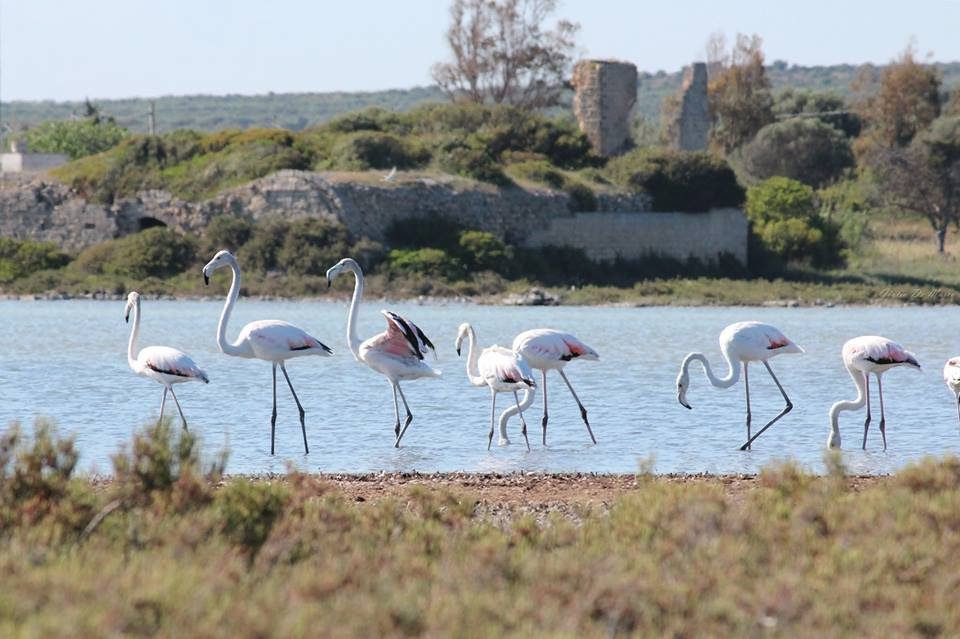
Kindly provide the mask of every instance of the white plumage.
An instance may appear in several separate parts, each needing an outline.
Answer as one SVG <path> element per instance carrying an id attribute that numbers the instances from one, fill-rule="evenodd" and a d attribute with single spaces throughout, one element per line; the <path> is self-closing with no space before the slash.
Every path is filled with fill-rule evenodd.
<path id="1" fill-rule="evenodd" d="M 598 353 L 572 334 L 547 328 L 537 328 L 520 333 L 513 340 L 512 349 L 523 356 L 532 368 L 541 371 L 541 389 L 543 393 L 542 442 L 546 446 L 546 434 L 548 419 L 547 392 L 547 371 L 556 370 L 564 381 L 578 405 L 582 418 L 592 442 L 596 443 L 587 415 L 586 410 L 573 388 L 563 369 L 569 362 L 579 359 L 594 361 L 599 359 Z M 525 392 L 523 400 L 518 406 L 508 407 L 501 416 L 499 424 L 501 438 L 506 438 L 506 425 L 511 416 L 528 408 L 533 402 L 535 394 L 534 388 Z"/>
<path id="2" fill-rule="evenodd" d="M 218 268 L 229 267 L 232 272 L 231 286 L 217 327 L 217 345 L 221 352 L 230 356 L 259 359 L 271 362 L 273 382 L 273 407 L 271 419 L 271 456 L 275 449 L 276 401 L 276 370 L 279 366 L 289 386 L 299 412 L 305 454 L 309 453 L 305 424 L 305 412 L 293 387 L 285 367 L 285 360 L 310 355 L 331 356 L 332 350 L 302 329 L 287 322 L 278 320 L 261 320 L 248 323 L 241 330 L 236 341 L 232 343 L 226 340 L 226 328 L 233 308 L 239 296 L 241 277 L 239 265 L 235 257 L 228 251 L 220 251 L 203 267 L 203 276 L 206 284 L 211 276 Z"/>
<path id="3" fill-rule="evenodd" d="M 958 419 L 960 419 L 960 357 L 954 357 L 947 361 L 944 367 L 943 372 L 944 381 L 955 397 L 957 403 Z"/>
<path id="4" fill-rule="evenodd" d="M 803 349 L 788 338 L 777 328 L 769 324 L 752 321 L 730 324 L 722 330 L 719 336 L 720 349 L 728 367 L 728 373 L 722 378 L 717 378 L 703 353 L 689 353 L 684 359 L 676 382 L 678 403 L 689 409 L 693 408 L 686 400 L 686 394 L 690 386 L 689 369 L 694 360 L 700 362 L 710 383 L 716 388 L 729 388 L 739 380 L 742 363 L 747 408 L 746 417 L 747 440 L 740 450 L 749 450 L 753 441 L 791 410 L 793 405 L 771 368 L 767 360 L 780 354 L 803 353 Z M 762 362 L 782 394 L 785 404 L 784 409 L 755 434 L 751 434 L 752 415 L 750 405 L 748 363 L 757 361 Z"/>
<path id="5" fill-rule="evenodd" d="M 187 429 L 187 422 L 172 387 L 172 385 L 192 381 L 209 382 L 208 376 L 189 356 L 177 349 L 165 346 L 152 346 L 144 348 L 136 354 L 136 343 L 139 337 L 141 305 L 141 295 L 137 292 L 130 292 L 125 307 L 125 320 L 129 322 L 130 313 L 133 312 L 134 319 L 128 344 L 128 365 L 137 374 L 154 380 L 164 386 L 159 416 L 162 420 L 167 391 L 173 396 L 182 420 L 183 427 Z"/>
<path id="6" fill-rule="evenodd" d="M 876 336 L 860 336 L 847 341 L 842 348 L 842 360 L 858 391 L 857 399 L 850 401 L 841 401 L 834 404 L 829 411 L 831 430 L 828 439 L 828 448 L 838 448 L 842 445 L 839 427 L 839 413 L 848 410 L 857 410 L 866 404 L 867 413 L 864 425 L 863 447 L 865 451 L 868 430 L 871 420 L 871 411 L 869 393 L 869 377 L 871 373 L 876 376 L 881 409 L 881 419 L 879 427 L 883 441 L 884 451 L 887 447 L 885 432 L 885 420 L 881 375 L 892 368 L 903 366 L 919 369 L 920 365 L 914 355 L 898 343 L 884 337 Z"/>
<path id="7" fill-rule="evenodd" d="M 496 395 L 501 392 L 513 392 L 522 426 L 522 431 L 528 450 L 530 449 L 526 425 L 517 393 L 520 389 L 532 389 L 536 387 L 531 367 L 522 355 L 512 350 L 496 345 L 486 348 L 478 355 L 476 347 L 476 333 L 470 324 L 464 323 L 459 326 L 455 346 L 459 356 L 464 338 L 469 339 L 466 369 L 468 379 L 473 386 L 488 386 L 491 391 L 491 419 L 488 440 L 488 451 L 491 445 L 494 429 Z M 510 443 L 505 433 L 501 431 L 500 446 Z"/>
<path id="8" fill-rule="evenodd" d="M 361 342 L 356 332 L 356 319 L 364 285 L 363 273 L 359 264 L 351 258 L 344 258 L 326 272 L 328 286 L 332 284 L 333 279 L 343 271 L 352 272 L 355 277 L 354 290 L 348 315 L 347 328 L 347 339 L 348 345 L 356 360 L 364 363 L 387 378 L 391 384 L 395 408 L 395 447 L 399 447 L 399 443 L 414 418 L 398 382 L 428 377 L 439 377 L 442 373 L 424 362 L 424 356 L 432 350 L 436 353 L 433 345 L 421 329 L 411 321 L 391 311 L 381 310 L 387 321 L 387 330 Z M 401 430 L 399 415 L 398 393 L 406 409 L 406 420 Z"/>

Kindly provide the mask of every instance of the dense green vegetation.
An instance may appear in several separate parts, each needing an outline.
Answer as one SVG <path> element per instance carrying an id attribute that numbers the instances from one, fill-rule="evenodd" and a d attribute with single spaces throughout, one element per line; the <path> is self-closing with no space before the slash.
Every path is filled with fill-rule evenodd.
<path id="1" fill-rule="evenodd" d="M 829 475 L 816 478 L 789 464 L 764 469 L 751 485 L 734 492 L 722 479 L 672 481 L 640 473 L 622 495 L 587 503 L 566 495 L 559 505 L 482 500 L 476 488 L 411 484 L 393 495 L 355 501 L 333 482 L 296 472 L 265 481 L 223 477 L 224 457 L 201 461 L 194 436 L 164 424 L 139 432 L 130 446 L 114 456 L 112 481 L 92 483 L 76 473 L 77 450 L 51 426 L 40 423 L 32 437 L 12 425 L 0 437 L 0 561 L 5 577 L 0 596 L 0 634 L 7 636 L 176 636 L 184 633 L 206 637 L 319 636 L 760 636 L 952 636 L 960 632 L 953 559 L 960 550 L 960 460 L 927 461 L 877 480 L 848 479 L 838 456 L 828 457 Z"/>

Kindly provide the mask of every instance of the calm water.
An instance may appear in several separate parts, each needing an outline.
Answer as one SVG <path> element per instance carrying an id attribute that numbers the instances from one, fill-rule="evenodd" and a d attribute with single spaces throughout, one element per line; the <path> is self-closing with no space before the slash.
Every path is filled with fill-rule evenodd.
<path id="1" fill-rule="evenodd" d="M 210 374 L 211 384 L 180 384 L 177 392 L 191 426 L 211 454 L 228 443 L 231 453 L 228 470 L 235 473 L 282 472 L 288 460 L 306 471 L 416 470 L 633 472 L 641 460 L 653 459 L 656 472 L 754 472 L 774 459 L 793 458 L 811 470 L 820 470 L 828 429 L 827 411 L 834 400 L 854 398 L 856 392 L 838 357 L 844 339 L 861 334 L 882 334 L 908 345 L 925 367 L 923 371 L 893 370 L 884 378 L 890 451 L 883 453 L 875 418 L 867 453 L 858 448 L 864 413 L 844 413 L 841 423 L 847 465 L 858 473 L 888 473 L 920 457 L 960 451 L 956 407 L 939 374 L 945 359 L 960 352 L 955 326 L 960 325 L 960 308 L 811 308 L 807 309 L 679 308 L 511 308 L 464 305 L 389 304 L 418 323 L 437 345 L 444 377 L 407 383 L 404 388 L 415 417 L 400 450 L 393 449 L 393 408 L 388 382 L 353 359 L 345 344 L 346 303 L 239 301 L 229 335 L 253 319 L 282 318 L 305 328 L 336 350 L 334 357 L 294 359 L 287 368 L 306 409 L 311 454 L 304 457 L 295 407 L 284 385 L 278 389 L 277 456 L 269 456 L 270 366 L 264 362 L 226 357 L 217 352 L 214 337 L 221 305 L 217 302 L 144 300 L 140 346 L 163 344 L 185 349 Z M 76 436 L 85 471 L 110 472 L 109 456 L 139 427 L 156 418 L 162 389 L 157 383 L 133 375 L 124 359 L 129 327 L 123 321 L 123 302 L 71 301 L 1 302 L 0 311 L 9 330 L 0 367 L 0 424 L 47 415 Z M 516 420 L 510 423 L 511 446 L 486 451 L 490 393 L 470 386 L 452 345 L 460 321 L 473 322 L 482 345 L 510 344 L 516 332 L 545 325 L 574 332 L 602 354 L 599 362 L 574 362 L 565 369 L 588 409 L 598 444 L 591 446 L 574 402 L 555 373 L 548 377 L 551 413 L 548 449 L 539 446 L 540 395 L 528 414 L 532 452 L 526 453 Z M 695 408 L 689 412 L 676 403 L 674 382 L 682 356 L 700 349 L 723 371 L 716 336 L 727 323 L 747 319 L 772 322 L 808 351 L 771 361 L 796 409 L 761 437 L 749 453 L 737 450 L 745 436 L 742 382 L 726 391 L 714 390 L 695 367 L 688 399 Z M 762 367 L 754 367 L 751 374 L 754 423 L 762 425 L 782 407 L 782 399 Z M 361 307 L 359 333 L 364 338 L 384 328 L 376 300 Z M 497 407 L 506 407 L 507 396 L 501 394 Z"/>

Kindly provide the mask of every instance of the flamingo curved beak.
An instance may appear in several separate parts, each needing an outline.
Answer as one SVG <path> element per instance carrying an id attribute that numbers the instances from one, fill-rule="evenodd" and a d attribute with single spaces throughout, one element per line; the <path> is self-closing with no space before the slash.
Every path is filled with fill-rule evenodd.
<path id="1" fill-rule="evenodd" d="M 461 348 L 459 345 L 456 349 L 456 350 L 458 357 L 461 355 Z"/>
<path id="2" fill-rule="evenodd" d="M 683 406 L 688 409 L 692 410 L 692 406 L 688 403 L 682 398 L 678 397 L 678 402 Z"/>
<path id="3" fill-rule="evenodd" d="M 209 277 L 205 271 L 203 274 L 203 276 L 205 285 L 209 286 Z"/>

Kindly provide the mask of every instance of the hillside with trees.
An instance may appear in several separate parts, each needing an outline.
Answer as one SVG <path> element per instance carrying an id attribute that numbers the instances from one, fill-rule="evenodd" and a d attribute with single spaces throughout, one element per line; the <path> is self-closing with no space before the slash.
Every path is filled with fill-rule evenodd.
<path id="1" fill-rule="evenodd" d="M 370 107 L 377 107 L 395 111 L 406 111 L 426 103 L 447 101 L 446 94 L 437 86 L 370 92 L 296 93 L 274 93 L 263 95 L 225 95 L 161 96 L 154 98 L 94 99 L 103 113 L 113 117 L 118 125 L 137 133 L 146 133 L 151 100 L 155 104 L 157 127 L 160 132 L 183 128 L 205 131 L 233 128 L 277 127 L 296 131 L 325 122 L 337 116 Z M 775 95 L 786 89 L 830 92 L 845 97 L 851 95 L 850 86 L 863 67 L 845 64 L 804 67 L 777 60 L 766 66 L 766 72 Z M 48 121 L 84 117 L 85 101 L 74 102 L 32 101 L 3 102 L 0 106 L 0 123 L 18 129 Z M 659 122 L 661 101 L 678 90 L 682 82 L 682 70 L 641 72 L 638 89 L 637 114 L 650 122 Z M 944 90 L 960 85 L 960 62 L 932 63 L 942 76 Z M 557 112 L 568 113 L 573 94 L 566 90 L 561 96 Z M 884 66 L 869 67 L 871 73 L 879 74 Z"/>

